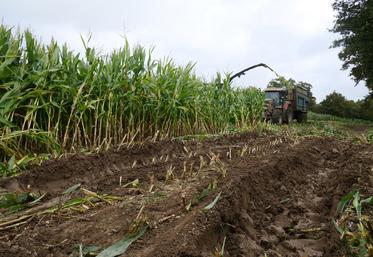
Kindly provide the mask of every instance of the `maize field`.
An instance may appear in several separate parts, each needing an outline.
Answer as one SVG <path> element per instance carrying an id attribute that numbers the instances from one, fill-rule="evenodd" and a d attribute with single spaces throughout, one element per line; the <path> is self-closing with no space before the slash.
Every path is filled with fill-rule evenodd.
<path id="1" fill-rule="evenodd" d="M 106 55 L 89 46 L 89 40 L 82 39 L 84 54 L 75 52 L 53 40 L 48 44 L 41 43 L 29 30 L 24 32 L 0 25 L 0 176 L 0 256 L 113 257 L 215 257 L 344 256 L 373 256 L 373 124 L 310 113 L 308 122 L 281 126 L 262 122 L 264 96 L 261 90 L 254 88 L 240 89 L 231 87 L 228 76 L 217 75 L 209 82 L 195 75 L 193 64 L 178 66 L 171 59 L 153 60 L 152 52 L 140 46 L 130 47 L 127 40 L 122 48 Z"/>
<path id="2" fill-rule="evenodd" d="M 253 126 L 260 121 L 264 97 L 261 91 L 255 88 L 245 89 L 234 89 L 227 83 L 228 79 L 218 75 L 210 82 L 206 82 L 195 75 L 193 63 L 182 67 L 175 65 L 172 59 L 152 60 L 152 52 L 140 46 L 130 47 L 127 40 L 122 48 L 105 55 L 98 53 L 96 49 L 89 46 L 89 42 L 82 39 L 85 49 L 84 55 L 70 50 L 67 45 L 60 45 L 53 40 L 48 44 L 41 43 L 29 30 L 22 32 L 0 25 L 0 158 L 3 162 L 14 156 L 19 159 L 31 153 L 52 153 L 59 154 L 83 149 L 88 151 L 106 149 L 110 146 L 157 137 L 162 138 L 192 134 L 216 133 Z"/>

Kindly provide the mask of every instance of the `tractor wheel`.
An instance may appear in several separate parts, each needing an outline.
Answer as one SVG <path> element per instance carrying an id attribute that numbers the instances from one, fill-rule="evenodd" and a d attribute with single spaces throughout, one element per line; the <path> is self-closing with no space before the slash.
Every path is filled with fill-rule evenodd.
<path id="1" fill-rule="evenodd" d="M 272 123 L 276 123 L 281 125 L 282 123 L 283 125 L 284 119 L 284 114 L 282 109 L 277 109 L 273 111 L 272 116 Z"/>
<path id="2" fill-rule="evenodd" d="M 291 109 L 288 109 L 286 113 L 286 122 L 287 124 L 291 124 L 293 121 L 293 113 Z"/>
<path id="3" fill-rule="evenodd" d="M 282 115 L 280 115 L 277 120 L 277 123 L 280 125 L 284 124 L 283 123 L 283 119 Z"/>

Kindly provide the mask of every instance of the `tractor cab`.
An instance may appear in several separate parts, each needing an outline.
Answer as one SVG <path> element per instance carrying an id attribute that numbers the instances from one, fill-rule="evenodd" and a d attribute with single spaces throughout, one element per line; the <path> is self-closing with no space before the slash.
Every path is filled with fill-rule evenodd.
<path id="1" fill-rule="evenodd" d="M 282 107 L 282 106 L 286 100 L 287 99 L 288 91 L 286 88 L 268 88 L 264 90 L 265 92 L 265 101 L 267 105 L 270 104 L 271 109 L 274 108 L 278 107 Z"/>

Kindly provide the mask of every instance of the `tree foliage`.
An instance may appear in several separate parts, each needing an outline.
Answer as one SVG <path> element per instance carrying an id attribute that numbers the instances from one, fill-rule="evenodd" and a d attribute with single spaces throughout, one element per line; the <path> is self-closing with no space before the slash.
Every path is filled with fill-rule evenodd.
<path id="1" fill-rule="evenodd" d="M 312 84 L 308 83 L 309 82 L 300 81 L 298 82 L 292 78 L 290 78 L 288 79 L 283 76 L 280 76 L 275 79 L 274 79 L 269 82 L 267 87 L 272 87 L 281 88 L 285 87 L 286 88 L 292 88 L 296 86 L 301 86 L 312 89 Z"/>
<path id="2" fill-rule="evenodd" d="M 332 32 L 340 34 L 340 38 L 334 41 L 332 47 L 336 48 L 340 47 L 342 48 L 339 54 L 339 58 L 344 62 L 342 68 L 347 69 L 351 68 L 350 74 L 356 82 L 364 81 L 369 90 L 373 91 L 373 0 L 336 0 L 333 4 L 333 8 L 337 13 L 333 28 L 331 30 Z"/>
<path id="3" fill-rule="evenodd" d="M 373 97 L 367 97 L 365 100 L 361 101 L 360 112 L 361 118 L 373 121 Z"/>
<path id="4" fill-rule="evenodd" d="M 347 100 L 346 97 L 339 93 L 334 91 L 334 92 L 326 96 L 326 98 L 319 104 L 313 106 L 312 111 L 320 113 L 333 115 L 346 118 L 355 118 L 369 120 L 373 120 L 373 98 L 366 98 L 365 100 L 361 100 L 357 101 Z"/>
<path id="5" fill-rule="evenodd" d="M 287 79 L 284 76 L 280 76 L 275 79 L 271 80 L 268 85 L 268 87 L 283 88 L 281 87 L 291 88 L 295 86 L 296 85 L 296 81 L 295 80 L 291 78 Z"/>

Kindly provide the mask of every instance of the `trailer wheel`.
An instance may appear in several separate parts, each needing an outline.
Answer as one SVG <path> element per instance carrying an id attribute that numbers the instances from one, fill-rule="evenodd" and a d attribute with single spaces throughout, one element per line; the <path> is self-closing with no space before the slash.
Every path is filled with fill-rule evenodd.
<path id="1" fill-rule="evenodd" d="M 279 125 L 283 124 L 283 119 L 281 115 L 280 117 L 274 118 L 271 119 L 272 124 L 279 124 Z"/>
<path id="2" fill-rule="evenodd" d="M 297 120 L 300 124 L 301 123 L 307 122 L 307 113 L 306 113 L 301 112 L 297 114 Z"/>

